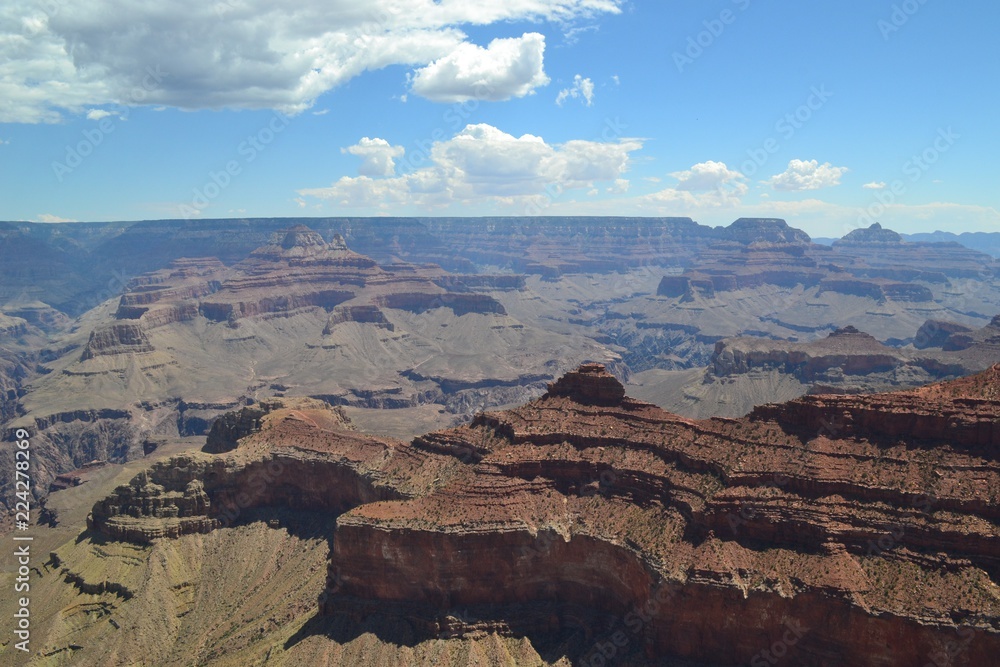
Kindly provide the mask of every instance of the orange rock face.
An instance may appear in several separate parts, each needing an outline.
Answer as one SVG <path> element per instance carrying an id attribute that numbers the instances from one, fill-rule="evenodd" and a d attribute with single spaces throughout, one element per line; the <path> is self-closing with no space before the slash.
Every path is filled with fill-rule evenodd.
<path id="1" fill-rule="evenodd" d="M 845 666 L 993 665 L 1000 649 L 1000 431 L 1000 366 L 970 378 L 912 391 L 865 396 L 816 396 L 758 409 L 744 419 L 687 420 L 625 396 L 620 384 L 600 366 L 589 364 L 553 383 L 544 397 L 516 409 L 480 415 L 469 425 L 423 436 L 408 445 L 352 434 L 321 409 L 285 406 L 268 413 L 236 449 L 198 464 L 166 465 L 95 507 L 91 524 L 118 539 L 155 539 L 162 527 L 136 533 L 145 517 L 185 512 L 192 530 L 210 529 L 234 500 L 339 512 L 321 612 L 357 620 L 379 615 L 402 619 L 418 632 L 444 638 L 490 632 L 522 635 L 543 643 L 550 637 L 572 637 L 569 657 L 578 665 L 611 664 L 625 654 L 638 661 L 674 657 L 710 664 Z M 283 472 L 254 493 L 249 474 L 280 462 Z"/>

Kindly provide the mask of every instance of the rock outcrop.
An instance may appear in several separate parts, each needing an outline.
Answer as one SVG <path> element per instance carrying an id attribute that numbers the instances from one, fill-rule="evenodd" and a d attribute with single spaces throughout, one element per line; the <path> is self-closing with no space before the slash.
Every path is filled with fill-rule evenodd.
<path id="1" fill-rule="evenodd" d="M 174 260 L 170 268 L 133 279 L 121 298 L 117 314 L 118 319 L 138 319 L 147 329 L 190 320 L 200 315 L 214 322 L 236 323 L 243 318 L 288 317 L 306 309 L 319 308 L 331 311 L 345 304 L 333 319 L 361 317 L 352 321 L 368 321 L 379 307 L 419 310 L 449 307 L 458 315 L 471 313 L 504 314 L 503 306 L 491 296 L 476 290 L 491 289 L 523 289 L 522 276 L 459 276 L 447 274 L 437 266 L 417 266 L 398 263 L 382 270 L 373 259 L 349 250 L 342 236 L 336 235 L 327 243 L 319 233 L 301 224 L 273 234 L 269 243 L 254 250 L 247 258 L 230 269 L 214 258 Z"/>
<path id="2" fill-rule="evenodd" d="M 728 239 L 746 245 L 756 244 L 779 245 L 789 244 L 796 246 L 810 243 L 811 239 L 804 231 L 790 227 L 783 219 L 765 218 L 740 218 L 727 227 L 722 229 L 723 236 Z"/>
<path id="3" fill-rule="evenodd" d="M 1000 563 L 1000 532 L 996 528 L 1000 467 L 990 452 L 995 435 L 979 435 L 974 452 L 923 418 L 953 424 L 949 405 L 936 417 L 919 417 L 932 407 L 903 395 L 854 398 L 858 405 L 871 405 L 872 418 L 839 428 L 842 404 L 814 411 L 814 398 L 758 411 L 750 419 L 691 422 L 627 399 L 616 405 L 589 405 L 568 392 L 554 392 L 520 409 L 480 417 L 473 424 L 435 437 L 461 449 L 487 451 L 468 475 L 425 497 L 361 506 L 339 518 L 330 570 L 338 591 L 323 604 L 328 615 L 394 614 L 427 620 L 422 627 L 441 636 L 461 635 L 483 625 L 529 636 L 559 631 L 574 619 L 606 619 L 580 649 L 583 665 L 618 638 L 651 658 L 674 656 L 723 664 L 747 664 L 778 642 L 799 665 L 921 664 L 954 637 L 976 637 L 962 646 L 961 661 L 984 666 L 998 645 L 998 599 L 991 591 Z M 983 402 L 972 412 L 962 407 L 962 433 L 980 433 L 1000 404 Z M 889 404 L 908 429 L 883 433 Z M 563 386 L 576 386 L 599 371 L 585 367 Z M 658 602 L 645 617 L 634 614 L 652 601 Z M 927 476 L 927 464 L 933 459 L 940 474 Z M 991 385 L 998 369 L 975 382 Z M 895 438 L 921 444 L 915 451 Z M 712 627 L 711 639 L 697 629 Z M 927 582 L 915 591 L 912 580 Z"/>
<path id="4" fill-rule="evenodd" d="M 324 335 L 330 334 L 336 325 L 346 322 L 353 322 L 373 324 L 389 331 L 394 331 L 395 327 L 386 317 L 382 310 L 376 305 L 359 305 L 357 306 L 341 306 L 334 308 L 324 330 Z"/>
<path id="5" fill-rule="evenodd" d="M 883 228 L 880 223 L 875 222 L 867 228 L 860 228 L 853 230 L 834 243 L 835 246 L 854 245 L 868 245 L 877 244 L 898 245 L 904 242 L 902 237 L 897 233 L 891 230 Z"/>
<path id="6" fill-rule="evenodd" d="M 92 331 L 88 342 L 81 356 L 81 361 L 85 361 L 99 356 L 150 352 L 154 349 L 142 327 L 139 321 L 126 321 L 115 322 Z"/>
<path id="7" fill-rule="evenodd" d="M 460 465 L 455 459 L 417 450 L 397 441 L 361 436 L 352 430 L 343 412 L 315 399 L 280 399 L 223 416 L 216 421 L 203 453 L 175 457 L 152 466 L 93 507 L 87 526 L 116 539 L 145 544 L 160 538 L 203 532 L 242 521 L 247 511 L 262 507 L 286 507 L 290 509 L 339 513 L 363 503 L 409 497 L 441 476 L 445 468 Z"/>
<path id="8" fill-rule="evenodd" d="M 803 343 L 752 338 L 729 339 L 717 343 L 711 371 L 719 377 L 749 372 L 753 369 L 777 369 L 794 376 L 804 383 L 811 383 L 823 378 L 832 369 L 837 369 L 840 374 L 861 375 L 891 371 L 905 362 L 905 357 L 897 350 L 882 344 L 869 335 L 849 326 L 831 332 L 827 338 L 807 343 Z"/>
<path id="9" fill-rule="evenodd" d="M 913 348 L 888 346 L 851 326 L 840 328 L 822 339 L 805 342 L 777 340 L 755 337 L 728 338 L 716 343 L 707 380 L 712 381 L 773 370 L 792 377 L 805 385 L 810 393 L 861 393 L 892 388 L 908 388 L 940 380 L 952 379 L 981 371 L 1000 361 L 1000 328 L 994 323 L 977 332 L 958 324 L 928 321 L 917 332 Z"/>
<path id="10" fill-rule="evenodd" d="M 700 289 L 702 298 L 713 298 L 716 292 L 737 290 L 769 285 L 789 288 L 799 286 L 848 295 L 869 298 L 878 301 L 887 299 L 905 302 L 926 302 L 934 300 L 934 293 L 928 285 L 948 284 L 949 278 L 987 277 L 992 274 L 991 261 L 987 256 L 957 245 L 908 243 L 894 231 L 882 228 L 877 222 L 868 229 L 856 229 L 833 244 L 832 248 L 812 243 L 808 235 L 787 225 L 784 220 L 741 218 L 728 227 L 717 229 L 719 239 L 700 248 L 696 263 L 683 274 L 663 277 L 658 290 L 660 296 L 693 298 Z"/>
<path id="11" fill-rule="evenodd" d="M 967 334 L 972 332 L 973 328 L 958 323 L 941 320 L 927 320 L 918 330 L 913 343 L 917 349 L 924 349 L 936 347 L 944 348 L 952 334 Z"/>
<path id="12" fill-rule="evenodd" d="M 550 385 L 546 397 L 560 396 L 569 398 L 575 402 L 586 405 L 605 406 L 616 406 L 621 404 L 625 396 L 625 390 L 620 381 L 607 371 L 602 364 L 592 363 L 580 366 L 577 370 L 569 372 Z"/>
<path id="13" fill-rule="evenodd" d="M 490 631 L 538 640 L 573 634 L 571 660 L 588 665 L 597 656 L 652 660 L 670 657 L 715 664 L 752 664 L 779 651 L 797 664 L 828 667 L 868 664 L 905 667 L 937 661 L 946 649 L 951 664 L 988 665 L 1000 648 L 1000 461 L 999 457 L 1000 366 L 969 378 L 909 392 L 853 397 L 812 397 L 760 409 L 745 419 L 686 420 L 625 396 L 621 385 L 599 365 L 586 365 L 552 384 L 547 395 L 517 409 L 480 415 L 471 424 L 416 439 L 408 445 L 353 434 L 317 405 L 286 405 L 267 414 L 261 427 L 225 454 L 161 464 L 95 506 L 90 525 L 113 538 L 142 541 L 220 526 L 228 508 L 279 506 L 340 512 L 321 612 L 355 624 L 371 618 L 398 618 L 420 635 L 443 638 L 474 637 Z"/>
<path id="14" fill-rule="evenodd" d="M 974 329 L 952 322 L 928 320 L 919 330 L 914 345 L 925 349 L 931 347 L 939 347 L 944 351 L 956 352 L 965 351 L 967 355 L 974 354 L 988 357 L 994 354 L 1000 353 L 1000 315 L 993 318 L 986 326 L 979 329 Z"/>
<path id="15" fill-rule="evenodd" d="M 262 427 L 264 417 L 281 403 L 271 402 L 265 402 L 245 407 L 237 411 L 225 413 L 213 422 L 206 439 L 206 444 L 203 450 L 208 453 L 219 454 L 231 451 L 237 447 L 239 440 L 259 431 Z"/>

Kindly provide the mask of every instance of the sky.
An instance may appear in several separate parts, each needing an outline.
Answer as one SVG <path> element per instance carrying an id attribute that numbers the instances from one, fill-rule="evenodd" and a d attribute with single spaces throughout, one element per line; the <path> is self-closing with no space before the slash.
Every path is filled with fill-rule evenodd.
<path id="1" fill-rule="evenodd" d="M 1000 231 L 996 162 L 999 145 L 1000 5 L 993 0 L 817 0 L 799 3 L 756 0 L 510 0 L 502 2 L 443 0 L 175 0 L 22 0 L 0 6 L 0 219 L 48 222 L 230 217 L 572 215 L 687 216 L 707 225 L 725 225 L 740 217 L 780 217 L 814 236 L 837 237 L 876 221 L 899 232 Z"/>

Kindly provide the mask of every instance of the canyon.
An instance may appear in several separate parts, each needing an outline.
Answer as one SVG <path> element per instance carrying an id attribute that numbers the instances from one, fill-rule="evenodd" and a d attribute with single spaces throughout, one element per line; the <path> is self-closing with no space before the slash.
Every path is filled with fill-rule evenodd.
<path id="1" fill-rule="evenodd" d="M 546 383 L 585 360 L 605 363 L 641 397 L 686 416 L 743 415 L 759 403 L 818 391 L 855 392 L 907 387 L 984 369 L 1000 359 L 986 338 L 939 340 L 948 326 L 965 333 L 987 329 L 1000 306 L 994 258 L 953 243 L 914 243 L 876 225 L 824 247 L 779 219 L 743 218 L 726 227 L 707 227 L 687 218 L 267 219 L 53 225 L 0 224 L 0 238 L 11 263 L 0 266 L 5 364 L 0 365 L 5 423 L 38 431 L 40 488 L 92 460 L 120 462 L 142 456 L 170 439 L 204 435 L 219 414 L 242 405 L 283 396 L 313 396 L 346 408 L 362 427 L 400 438 L 463 422 L 480 410 L 520 403 L 544 393 Z M 830 355 L 826 337 L 848 325 L 874 338 L 858 349 L 881 346 L 874 354 Z M 22 265 L 27 256 L 65 273 L 58 284 Z M 4 477 L 2 502 L 9 502 L 10 482 Z M 12 455 L 4 443 L 0 460 Z"/>
<path id="2" fill-rule="evenodd" d="M 997 259 L 959 244 L 908 239 L 876 224 L 824 245 L 777 218 L 743 218 L 726 227 L 707 227 L 687 218 L 494 218 L 266 219 L 39 225 L 0 222 L 0 398 L 4 427 L 30 432 L 40 551 L 42 664 L 133 664 L 167 651 L 178 664 L 494 664 L 722 666 L 767 662 L 777 654 L 805 665 L 987 664 L 997 647 L 997 468 L 994 452 L 1000 329 Z M 13 447 L 0 444 L 0 502 L 12 509 Z"/>
<path id="3" fill-rule="evenodd" d="M 773 649 L 797 665 L 929 665 L 945 656 L 953 665 L 988 665 L 1000 645 L 1000 465 L 997 454 L 1000 365 L 967 378 L 889 394 L 812 396 L 758 408 L 742 419 L 689 420 L 627 396 L 623 385 L 599 364 L 586 364 L 551 383 L 543 397 L 507 411 L 482 413 L 466 425 L 417 437 L 408 443 L 358 434 L 338 411 L 313 399 L 283 399 L 242 410 L 216 422 L 203 451 L 163 460 L 93 504 L 87 532 L 51 556 L 63 589 L 94 590 L 113 618 L 126 619 L 133 606 L 148 605 L 155 586 L 134 578 L 144 559 L 172 544 L 267 524 L 274 533 L 313 513 L 331 517 L 325 582 L 312 578 L 314 601 L 282 644 L 240 636 L 215 643 L 215 651 L 241 650 L 289 665 L 323 644 L 354 641 L 372 627 L 378 635 L 405 632 L 408 647 L 505 641 L 505 652 L 527 640 L 547 664 L 591 665 L 599 655 L 610 664 L 750 664 Z M 61 635 L 101 664 L 117 653 L 142 651 L 142 639 L 115 633 L 103 622 Z M 130 543 L 138 560 L 114 570 L 92 564 L 97 552 L 119 549 Z M 394 664 L 410 664 L 406 646 L 397 646 Z M 177 662 L 204 660 L 204 654 L 178 652 Z"/>

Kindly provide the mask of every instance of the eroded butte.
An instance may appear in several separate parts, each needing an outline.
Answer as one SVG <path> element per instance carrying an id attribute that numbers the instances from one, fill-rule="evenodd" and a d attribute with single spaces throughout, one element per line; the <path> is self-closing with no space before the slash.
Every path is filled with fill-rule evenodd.
<path id="1" fill-rule="evenodd" d="M 130 543 L 158 545 L 231 530 L 259 514 L 315 511 L 338 517 L 331 531 L 325 590 L 315 589 L 319 604 L 300 610 L 298 631 L 281 645 L 256 644 L 258 653 L 285 664 L 357 641 L 369 628 L 404 628 L 404 640 L 380 644 L 381 655 L 400 664 L 432 664 L 416 657 L 426 642 L 502 642 L 525 639 L 550 663 L 589 665 L 600 655 L 631 659 L 634 664 L 747 664 L 780 653 L 788 663 L 813 666 L 950 664 L 990 666 L 1000 650 L 1000 485 L 999 366 L 967 378 L 910 391 L 858 396 L 815 396 L 758 408 L 742 419 L 689 420 L 626 396 L 622 385 L 599 364 L 586 364 L 551 384 L 545 396 L 512 410 L 480 414 L 470 424 L 401 442 L 351 432 L 340 416 L 319 402 L 286 400 L 249 408 L 217 422 L 206 452 L 157 464 L 95 505 L 80 544 L 56 553 L 66 577 L 82 583 L 89 550 Z M 121 616 L 154 588 L 136 580 L 118 611 Z M 122 633 L 102 649 L 124 651 L 123 644 L 144 639 Z M 239 646 L 253 655 L 254 642 L 244 636 Z M 213 650 L 232 649 L 223 638 Z"/>

